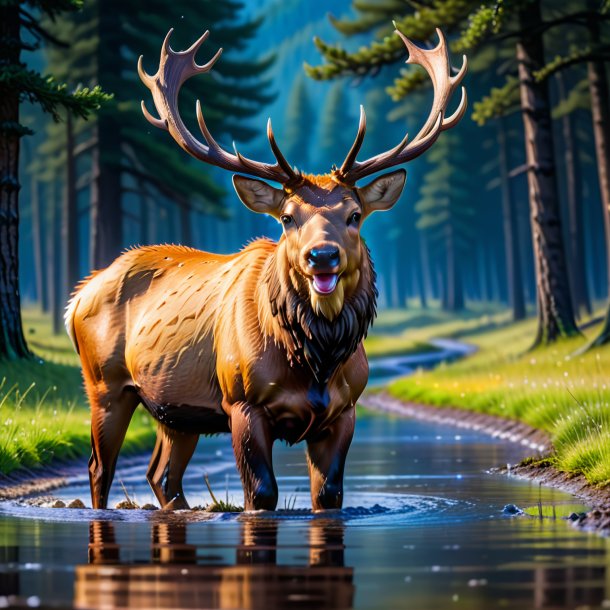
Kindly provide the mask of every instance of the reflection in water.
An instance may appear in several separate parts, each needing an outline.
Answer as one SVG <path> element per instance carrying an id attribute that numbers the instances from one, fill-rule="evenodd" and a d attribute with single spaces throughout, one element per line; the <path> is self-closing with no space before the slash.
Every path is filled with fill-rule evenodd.
<path id="1" fill-rule="evenodd" d="M 580 567 L 536 569 L 534 575 L 534 594 L 535 608 L 571 608 L 584 606 L 588 607 L 598 605 L 608 606 L 603 603 L 606 598 L 606 581 L 607 571 L 605 566 L 597 567 Z"/>
<path id="2" fill-rule="evenodd" d="M 222 515 L 142 513 L 114 511 L 101 515 L 115 523 L 89 523 L 98 513 L 15 507 L 0 502 L 0 607 L 25 607 L 32 601 L 43 607 L 82 608 L 264 608 L 352 608 L 362 610 L 445 610 L 554 610 L 610 608 L 610 540 L 577 532 L 560 520 L 502 517 L 504 504 L 547 507 L 575 502 L 570 496 L 519 480 L 484 473 L 490 464 L 517 463 L 527 450 L 469 432 L 455 430 L 385 417 L 360 418 L 346 471 L 346 510 L 327 516 L 300 512 L 234 516 Z M 307 464 L 296 449 L 278 446 L 276 466 L 281 488 L 290 494 L 306 483 Z M 201 471 L 217 459 L 215 451 L 231 452 L 230 439 L 209 438 L 198 458 Z M 222 487 L 225 470 L 212 477 L 212 487 Z M 65 492 L 65 500 L 82 493 L 74 488 Z M 199 473 L 189 484 L 201 486 Z M 145 480 L 139 470 L 133 479 Z"/>
<path id="3" fill-rule="evenodd" d="M 353 607 L 354 590 L 353 569 L 344 566 L 344 523 L 329 519 L 314 519 L 309 524 L 308 565 L 282 565 L 277 563 L 278 543 L 278 522 L 267 518 L 246 518 L 240 525 L 240 542 L 236 548 L 234 565 L 201 565 L 205 558 L 198 558 L 198 546 L 187 543 L 188 524 L 183 522 L 159 523 L 151 525 L 151 560 L 149 564 L 121 563 L 121 548 L 116 541 L 114 526 L 111 522 L 95 521 L 90 524 L 90 539 L 88 549 L 89 564 L 76 566 L 74 606 L 78 608 L 237 608 L 266 610 L 288 608 L 348 609 Z"/>

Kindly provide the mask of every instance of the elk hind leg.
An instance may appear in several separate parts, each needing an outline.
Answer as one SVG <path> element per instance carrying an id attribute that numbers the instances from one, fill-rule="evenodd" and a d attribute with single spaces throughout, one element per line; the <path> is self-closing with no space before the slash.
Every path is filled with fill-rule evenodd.
<path id="1" fill-rule="evenodd" d="M 94 390 L 88 392 L 91 406 L 91 436 L 92 452 L 89 462 L 89 474 L 92 504 L 94 509 L 102 509 L 107 507 L 108 497 L 115 470 L 117 458 L 134 411 L 139 403 L 139 398 L 134 392 L 123 388 L 116 396 L 106 393 L 98 393 Z"/>
<path id="2" fill-rule="evenodd" d="M 159 422 L 157 432 L 157 439 L 147 472 L 147 479 L 162 508 L 172 510 L 189 508 L 182 487 L 182 479 L 186 468 L 195 450 L 200 435 L 177 432 Z"/>

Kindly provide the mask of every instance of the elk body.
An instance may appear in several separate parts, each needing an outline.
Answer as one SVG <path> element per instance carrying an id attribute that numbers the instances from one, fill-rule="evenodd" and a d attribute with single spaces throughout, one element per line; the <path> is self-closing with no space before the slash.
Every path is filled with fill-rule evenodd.
<path id="1" fill-rule="evenodd" d="M 254 212 L 270 214 L 283 224 L 283 235 L 277 243 L 261 238 L 234 255 L 217 255 L 179 246 L 148 246 L 127 251 L 105 269 L 93 274 L 78 287 L 66 311 L 66 326 L 80 356 L 91 412 L 92 453 L 89 468 L 93 507 L 105 508 L 117 457 L 134 409 L 142 402 L 158 422 L 158 436 L 146 478 L 164 508 L 188 507 L 182 489 L 182 476 L 201 435 L 229 431 L 244 489 L 246 509 L 275 509 L 279 494 L 272 467 L 272 446 L 275 440 L 306 441 L 313 509 L 338 508 L 342 505 L 344 464 L 354 430 L 356 401 L 367 383 L 368 367 L 362 341 L 376 313 L 375 275 L 368 251 L 359 234 L 362 221 L 374 211 L 390 209 L 400 196 L 406 177 L 404 170 L 393 171 L 360 188 L 355 183 L 363 177 L 409 161 L 427 150 L 444 130 L 456 125 L 466 110 L 465 90 L 458 108 L 449 118 L 444 115 L 449 99 L 465 74 L 466 64 L 452 77 L 444 36 L 436 48 L 423 51 L 399 33 L 409 52 L 408 62 L 422 65 L 431 77 L 435 95 L 430 116 L 412 142 L 405 138 L 393 149 L 361 162 L 355 160 L 365 135 L 366 121 L 362 107 L 358 135 L 342 166 L 323 176 L 308 176 L 293 170 L 278 148 L 269 122 L 268 138 L 277 162 L 271 166 L 223 150 L 208 131 L 198 102 L 196 116 L 206 144 L 198 141 L 183 123 L 178 112 L 178 90 L 190 76 L 209 71 L 221 52 L 202 67 L 193 60 L 207 33 L 185 52 L 174 52 L 169 45 L 170 31 L 163 45 L 159 70 L 153 77 L 144 72 L 141 57 L 138 68 L 141 79 L 151 91 L 160 118 L 153 117 L 142 104 L 147 120 L 170 134 L 191 156 L 226 169 L 280 183 L 277 189 L 262 181 L 236 174 L 232 180 L 241 201 Z"/>

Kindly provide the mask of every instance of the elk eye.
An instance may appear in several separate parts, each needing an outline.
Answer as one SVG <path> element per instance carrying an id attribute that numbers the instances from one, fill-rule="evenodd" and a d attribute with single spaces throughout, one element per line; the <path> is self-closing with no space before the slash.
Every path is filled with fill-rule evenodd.
<path id="1" fill-rule="evenodd" d="M 353 224 L 357 224 L 359 223 L 361 218 L 361 214 L 359 212 L 355 212 L 349 217 L 348 221 L 348 225 Z"/>
<path id="2" fill-rule="evenodd" d="M 280 219 L 283 224 L 283 225 L 288 226 L 293 222 L 293 220 L 291 216 L 285 214 L 280 217 Z"/>

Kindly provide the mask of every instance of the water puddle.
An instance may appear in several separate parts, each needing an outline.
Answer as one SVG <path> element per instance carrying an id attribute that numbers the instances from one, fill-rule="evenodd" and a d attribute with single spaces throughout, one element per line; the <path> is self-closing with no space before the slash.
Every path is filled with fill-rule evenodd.
<path id="1" fill-rule="evenodd" d="M 280 492 L 280 510 L 270 513 L 211 514 L 199 511 L 152 511 L 55 509 L 4 503 L 0 507 L 0 607 L 127 608 L 258 608 L 266 610 L 288 608 L 435 609 L 449 606 L 457 608 L 606 608 L 610 606 L 609 540 L 575 531 L 563 517 L 580 508 L 570 496 L 526 481 L 486 473 L 490 466 L 516 463 L 528 449 L 472 432 L 382 415 L 361 417 L 347 463 L 344 510 L 314 513 L 310 510 L 306 463 L 302 447 L 277 446 L 274 457 Z M 210 501 L 202 478 L 206 473 L 217 496 L 241 503 L 241 493 L 228 437 L 202 438 L 185 482 L 185 491 L 192 506 Z M 110 504 L 125 499 L 118 479 L 140 504 L 154 500 L 144 478 L 147 459 L 120 460 Z M 86 473 L 53 495 L 67 501 L 78 497 L 89 503 Z M 526 509 L 526 516 L 509 516 L 502 511 L 508 503 Z"/>
<path id="2" fill-rule="evenodd" d="M 378 525 L 384 527 L 404 527 L 433 522 L 445 523 L 468 518 L 472 504 L 465 501 L 429 496 L 371 493 L 346 493 L 345 506 L 342 510 L 315 512 L 305 506 L 310 504 L 309 496 L 301 493 L 293 495 L 290 508 L 270 512 L 228 513 L 211 513 L 204 510 L 189 510 L 171 511 L 170 518 L 177 518 L 184 522 L 243 521 L 252 517 L 282 521 L 305 521 L 331 518 L 352 525 Z M 52 508 L 48 506 L 34 506 L 18 502 L 2 502 L 0 506 L 0 517 L 13 517 L 53 522 L 75 523 L 96 520 L 119 522 L 161 522 L 168 518 L 168 513 L 163 511 L 122 509 L 101 510 L 66 508 Z M 63 495 L 69 492 L 62 490 Z"/>

